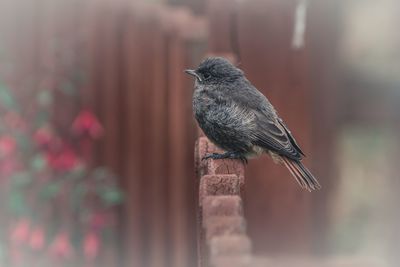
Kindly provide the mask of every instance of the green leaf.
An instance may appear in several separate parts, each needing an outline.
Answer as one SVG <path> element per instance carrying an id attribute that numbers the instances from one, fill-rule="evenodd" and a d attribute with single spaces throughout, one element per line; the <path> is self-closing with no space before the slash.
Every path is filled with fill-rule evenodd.
<path id="1" fill-rule="evenodd" d="M 105 167 L 98 167 L 92 171 L 92 175 L 93 179 L 100 181 L 109 180 L 109 181 L 114 180 L 116 180 L 115 174 L 113 174 L 110 170 Z"/>
<path id="2" fill-rule="evenodd" d="M 25 187 L 25 186 L 29 185 L 32 181 L 32 176 L 27 172 L 18 172 L 20 173 L 15 173 L 14 175 L 10 177 L 12 181 L 12 185 L 17 188 Z"/>
<path id="3" fill-rule="evenodd" d="M 21 215 L 25 213 L 27 209 L 26 204 L 25 196 L 19 191 L 13 191 L 15 192 L 11 192 L 9 196 L 9 202 L 8 202 L 10 210 L 16 214 L 17 215 Z"/>
<path id="4" fill-rule="evenodd" d="M 43 155 L 44 154 L 38 153 L 30 160 L 30 164 L 33 170 L 37 172 L 42 171 L 46 166 L 46 161 Z"/>
<path id="5" fill-rule="evenodd" d="M 119 204 L 122 202 L 124 197 L 122 192 L 120 191 L 116 188 L 107 188 L 100 194 L 101 198 L 107 206 L 111 206 Z"/>
<path id="6" fill-rule="evenodd" d="M 21 149 L 24 154 L 27 154 L 27 151 L 30 151 L 32 148 L 32 143 L 30 137 L 26 134 L 18 132 L 17 131 L 14 135 L 15 140 L 16 139 L 19 149 Z"/>
<path id="7" fill-rule="evenodd" d="M 87 170 L 87 169 L 86 165 L 81 163 L 82 164 L 79 164 L 74 168 L 68 172 L 67 178 L 75 179 L 76 180 L 84 178 L 86 178 Z"/>
<path id="8" fill-rule="evenodd" d="M 68 81 L 64 83 L 61 86 L 60 90 L 67 95 L 71 96 L 76 95 L 77 91 L 77 89 L 72 82 Z"/>
<path id="9" fill-rule="evenodd" d="M 35 118 L 35 125 L 38 127 L 40 127 L 44 125 L 48 124 L 48 123 L 50 119 L 50 113 L 48 111 L 40 110 L 42 111 L 38 111 Z"/>
<path id="10" fill-rule="evenodd" d="M 37 95 L 37 99 L 36 99 L 38 104 L 42 107 L 49 107 L 53 102 L 53 97 L 50 91 L 48 90 L 41 90 Z"/>
<path id="11" fill-rule="evenodd" d="M 74 187 L 74 188 L 71 195 L 71 205 L 74 210 L 79 210 L 79 208 L 83 206 L 82 203 L 87 192 L 88 191 L 86 186 L 83 184 L 79 184 Z"/>
<path id="12" fill-rule="evenodd" d="M 4 106 L 7 109 L 12 109 L 16 108 L 16 103 L 11 93 L 7 87 L 2 83 L 0 81 L 0 105 Z"/>
<path id="13" fill-rule="evenodd" d="M 55 197 L 59 193 L 61 188 L 61 184 L 57 182 L 51 182 L 53 183 L 49 183 L 43 187 L 40 193 L 40 194 L 43 198 L 48 199 Z"/>

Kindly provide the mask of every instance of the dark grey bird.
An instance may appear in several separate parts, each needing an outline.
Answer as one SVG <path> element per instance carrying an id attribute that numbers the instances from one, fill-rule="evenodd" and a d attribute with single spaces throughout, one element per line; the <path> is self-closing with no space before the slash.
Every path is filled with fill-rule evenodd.
<path id="1" fill-rule="evenodd" d="M 265 153 L 270 154 L 274 161 L 283 163 L 298 182 L 301 187 L 309 191 L 321 188 L 319 182 L 302 163 L 301 159 L 305 156 L 289 130 L 267 98 L 252 85 L 246 78 L 243 71 L 233 65 L 226 59 L 219 57 L 206 58 L 195 70 L 186 70 L 185 72 L 195 77 L 195 81 L 193 97 L 193 109 L 196 120 L 206 136 L 226 153 L 215 153 L 207 155 L 202 159 L 222 159 L 226 158 L 239 159 L 247 163 L 247 159 Z"/>

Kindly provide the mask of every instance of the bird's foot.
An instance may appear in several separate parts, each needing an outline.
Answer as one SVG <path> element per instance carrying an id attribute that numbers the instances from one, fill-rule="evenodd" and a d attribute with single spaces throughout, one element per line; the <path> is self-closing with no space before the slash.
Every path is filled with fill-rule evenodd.
<path id="1" fill-rule="evenodd" d="M 221 154 L 217 153 L 211 153 L 213 154 L 208 154 L 203 157 L 202 160 L 213 159 L 222 159 L 227 158 L 226 153 Z"/>
<path id="2" fill-rule="evenodd" d="M 248 162 L 247 158 L 241 153 L 235 152 L 227 152 L 220 154 L 221 153 L 216 153 L 208 154 L 202 158 L 202 160 L 213 159 L 239 159 L 244 163 L 242 164 L 247 164 Z"/>

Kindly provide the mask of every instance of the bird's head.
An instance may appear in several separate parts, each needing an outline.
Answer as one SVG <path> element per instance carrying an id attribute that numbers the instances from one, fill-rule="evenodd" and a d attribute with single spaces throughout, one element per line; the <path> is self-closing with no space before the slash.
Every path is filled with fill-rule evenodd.
<path id="1" fill-rule="evenodd" d="M 243 76 L 243 72 L 237 68 L 224 58 L 220 57 L 211 57 L 204 60 L 196 69 L 192 70 L 191 69 L 185 70 L 186 73 L 195 77 L 198 83 L 203 84 L 212 84 L 219 83 L 223 81 L 228 81 L 236 79 Z"/>

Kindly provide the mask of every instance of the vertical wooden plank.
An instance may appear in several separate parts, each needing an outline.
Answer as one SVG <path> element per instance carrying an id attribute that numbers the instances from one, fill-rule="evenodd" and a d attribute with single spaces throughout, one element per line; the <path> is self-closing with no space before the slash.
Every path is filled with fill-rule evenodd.
<path id="1" fill-rule="evenodd" d="M 78 37 L 79 33 L 76 29 L 80 27 L 79 5 L 78 1 L 70 1 L 53 4 L 52 21 L 45 24 L 55 25 L 56 29 L 53 35 L 40 38 L 48 41 L 48 47 L 43 50 L 54 53 L 53 63 L 56 71 L 52 73 L 46 66 L 48 58 L 44 58 L 44 69 L 47 73 L 46 77 L 54 79 L 59 88 L 71 88 L 67 90 L 55 90 L 54 120 L 53 121 L 54 127 L 63 130 L 69 129 L 70 125 L 77 114 L 80 104 L 80 82 L 73 76 L 82 71 L 80 63 Z M 50 11 L 46 13 L 46 8 L 41 16 L 45 17 L 49 16 Z"/>
<path id="2" fill-rule="evenodd" d="M 188 190 L 193 193 L 194 186 L 192 181 L 188 181 L 194 174 L 189 169 L 193 171 L 193 167 L 188 168 L 193 160 L 193 148 L 188 148 L 187 144 L 191 142 L 192 138 L 189 138 L 189 134 L 188 125 L 189 120 L 188 115 L 192 113 L 189 108 L 191 103 L 189 85 L 184 81 L 183 71 L 188 63 L 184 40 L 179 36 L 172 33 L 169 38 L 168 51 L 168 64 L 169 68 L 168 85 L 168 127 L 169 149 L 170 153 L 169 158 L 169 199 L 170 239 L 174 249 L 172 252 L 171 266 L 187 266 L 190 247 L 187 243 L 190 239 L 188 235 L 191 231 L 188 222 L 192 215 L 195 219 L 194 206 L 194 197 L 188 195 Z M 193 206 L 192 213 L 189 213 L 189 207 Z M 181 21 L 178 17 L 177 21 Z"/>
<path id="3" fill-rule="evenodd" d="M 233 53 L 234 49 L 232 41 L 233 33 L 236 29 L 233 26 L 232 21 L 235 10 L 237 3 L 227 0 L 214 0 L 212 1 L 208 1 L 207 12 L 208 17 L 210 25 L 209 29 L 208 52 L 215 54 L 226 54 Z"/>
<path id="4" fill-rule="evenodd" d="M 151 249 L 151 255 L 149 255 L 149 267 L 167 266 L 166 255 L 167 218 L 166 191 L 167 177 L 166 172 L 167 166 L 166 162 L 167 156 L 167 144 L 168 142 L 166 132 L 167 122 L 164 118 L 166 108 L 167 100 L 166 54 L 165 36 L 162 31 L 160 12 L 160 9 L 149 10 L 149 14 L 154 17 L 147 22 L 148 26 L 146 32 L 151 33 L 150 44 L 150 52 L 148 60 L 152 61 L 149 71 L 152 76 L 152 84 L 149 89 L 151 105 L 151 110 L 150 126 L 151 131 L 149 143 L 149 148 L 152 165 L 150 171 L 151 184 L 149 193 L 151 206 L 151 214 L 149 219 L 151 226 L 149 233 L 149 242 Z"/>
<path id="5" fill-rule="evenodd" d="M 96 4 L 96 0 L 89 0 L 85 2 L 84 9 L 83 19 L 82 30 L 81 36 L 84 41 L 84 55 L 81 55 L 84 59 L 83 65 L 85 70 L 86 76 L 85 84 L 82 93 L 82 101 L 85 103 L 86 107 L 96 112 L 99 108 L 99 104 L 96 100 L 97 88 L 99 83 L 98 81 L 99 75 L 97 75 L 99 66 L 100 66 L 101 56 L 98 45 L 97 40 L 97 26 L 98 20 L 99 4 Z"/>
<path id="6" fill-rule="evenodd" d="M 165 80 L 163 68 L 156 70 L 163 66 L 162 61 L 162 51 L 157 51 L 158 46 L 163 47 L 161 36 L 157 36 L 157 31 L 160 30 L 157 21 L 157 10 L 151 6 L 137 7 L 136 14 L 137 23 L 140 27 L 136 40 L 140 45 L 140 56 L 139 61 L 141 66 L 140 89 L 142 90 L 141 99 L 146 105 L 142 106 L 141 123 L 143 134 L 141 151 L 139 156 L 143 158 L 142 167 L 142 177 L 144 177 L 142 190 L 144 191 L 142 202 L 145 208 L 142 210 L 143 224 L 142 245 L 144 249 L 143 254 L 143 266 L 165 266 L 165 238 L 166 234 L 165 230 L 165 199 L 163 199 L 163 185 L 166 178 L 164 173 L 163 166 L 164 166 L 162 148 L 165 145 L 163 141 L 165 133 L 164 121 L 160 117 L 164 108 L 165 95 Z"/>
<path id="7" fill-rule="evenodd" d="M 99 94 L 99 102 L 103 108 L 100 113 L 101 118 L 104 124 L 105 134 L 102 140 L 102 163 L 106 163 L 112 171 L 118 173 L 120 160 L 118 148 L 120 147 L 119 117 L 120 113 L 119 106 L 120 97 L 119 76 L 119 67 L 117 59 L 118 51 L 118 36 L 119 16 L 118 9 L 114 6 L 112 2 L 105 2 L 100 8 L 97 32 L 98 34 L 98 45 L 100 46 L 102 58 L 101 67 L 99 71 L 100 78 L 98 86 Z"/>
<path id="8" fill-rule="evenodd" d="M 184 117 L 184 125 L 186 140 L 183 150 L 184 156 L 184 177 L 186 184 L 186 188 L 184 188 L 182 193 L 185 198 L 187 214 L 185 219 L 187 225 L 186 240 L 187 266 L 195 266 L 196 260 L 196 203 L 197 193 L 195 177 L 194 162 L 194 146 L 197 135 L 197 129 L 192 112 L 192 95 L 193 81 L 185 75 L 183 78 L 183 90 L 182 94 L 184 99 L 182 110 Z M 189 66 L 193 66 L 194 63 L 191 57 L 190 51 L 187 46 L 185 53 L 185 63 L 181 72 Z"/>
<path id="9" fill-rule="evenodd" d="M 185 245 L 185 233 L 187 229 L 185 229 L 185 215 L 186 206 L 185 199 L 182 193 L 185 187 L 184 175 L 182 163 L 184 162 L 183 147 L 185 140 L 183 125 L 181 119 L 183 114 L 180 109 L 180 105 L 184 101 L 181 94 L 182 88 L 181 70 L 183 69 L 184 60 L 182 52 L 183 48 L 182 40 L 177 36 L 172 36 L 169 45 L 168 57 L 170 69 L 168 85 L 169 89 L 168 100 L 168 125 L 169 147 L 170 153 L 169 158 L 169 196 L 170 230 L 170 238 L 174 249 L 172 252 L 172 266 L 181 267 L 185 266 L 187 253 Z"/>
<path id="10" fill-rule="evenodd" d="M 106 1 L 98 2 L 92 2 L 90 1 L 86 3 L 88 8 L 94 10 L 88 10 L 87 16 L 89 16 L 89 26 L 90 34 L 82 38 L 89 38 L 87 56 L 91 55 L 89 66 L 90 73 L 89 78 L 90 82 L 84 87 L 83 96 L 90 109 L 91 107 L 99 116 L 104 128 L 104 137 L 99 141 L 100 145 L 96 150 L 96 162 L 108 167 L 114 173 L 118 176 L 121 174 L 121 148 L 123 140 L 121 138 L 121 127 L 122 123 L 121 114 L 121 103 L 120 70 L 121 64 L 120 55 L 121 37 L 120 39 L 121 23 L 121 9 L 120 5 Z M 111 237 L 109 240 L 110 247 L 103 251 L 101 255 L 101 259 L 97 264 L 101 266 L 116 266 L 120 257 L 117 252 L 121 249 L 114 247 L 118 244 L 115 237 Z M 120 222 L 117 220 L 117 227 L 113 229 L 119 234 Z M 119 185 L 122 185 L 122 181 L 118 181 Z"/>
<path id="11" fill-rule="evenodd" d="M 124 146 L 122 150 L 122 155 L 124 159 L 122 172 L 124 188 L 127 193 L 125 202 L 123 206 L 123 230 L 121 231 L 123 242 L 122 266 L 143 266 L 143 254 L 142 229 L 143 223 L 142 214 L 144 213 L 142 199 L 145 192 L 143 181 L 146 177 L 142 177 L 142 166 L 143 160 L 141 156 L 143 135 L 141 119 L 143 106 L 146 104 L 142 98 L 143 89 L 139 81 L 141 76 L 140 56 L 139 28 L 140 26 L 134 16 L 133 12 L 127 12 L 125 20 L 126 26 L 122 35 L 122 50 L 125 55 L 122 62 L 124 69 L 124 85 L 123 96 L 121 102 L 125 116 L 125 129 L 123 133 Z"/>

